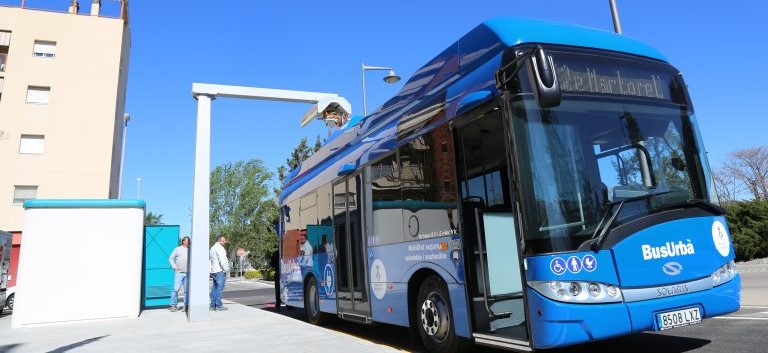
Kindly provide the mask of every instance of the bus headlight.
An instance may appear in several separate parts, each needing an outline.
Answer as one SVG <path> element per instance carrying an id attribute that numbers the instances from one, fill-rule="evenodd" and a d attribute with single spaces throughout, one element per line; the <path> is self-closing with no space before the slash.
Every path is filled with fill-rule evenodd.
<path id="1" fill-rule="evenodd" d="M 562 302 L 577 303 L 613 303 L 622 301 L 621 290 L 614 285 L 595 282 L 567 281 L 531 281 L 527 284 L 536 291 L 546 297 L 550 299 Z"/>
<path id="2" fill-rule="evenodd" d="M 733 260 L 720 267 L 711 274 L 712 283 L 713 287 L 723 284 L 729 281 L 735 277 L 738 272 L 736 269 L 735 263 Z"/>
<path id="3" fill-rule="evenodd" d="M 581 292 L 581 284 L 576 282 L 571 282 L 569 288 L 569 294 L 574 297 L 578 297 Z"/>
<path id="4" fill-rule="evenodd" d="M 590 295 L 594 296 L 592 297 L 597 297 L 600 295 L 601 291 L 601 287 L 596 283 L 590 283 L 588 288 L 589 290 Z"/>

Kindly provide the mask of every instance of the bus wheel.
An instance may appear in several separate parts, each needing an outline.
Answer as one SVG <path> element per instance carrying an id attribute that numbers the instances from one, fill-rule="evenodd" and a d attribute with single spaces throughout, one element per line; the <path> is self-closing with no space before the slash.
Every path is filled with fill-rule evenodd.
<path id="1" fill-rule="evenodd" d="M 438 353 L 458 352 L 464 350 L 467 340 L 457 336 L 454 331 L 452 313 L 447 287 L 441 279 L 435 276 L 429 276 L 422 283 L 418 295 L 415 317 L 417 320 L 416 324 L 421 340 L 428 351 Z"/>
<path id="2" fill-rule="evenodd" d="M 304 306 L 308 320 L 311 324 L 320 325 L 327 321 L 328 315 L 320 311 L 319 306 L 319 296 L 315 278 L 311 277 L 308 281 L 304 293 Z"/>

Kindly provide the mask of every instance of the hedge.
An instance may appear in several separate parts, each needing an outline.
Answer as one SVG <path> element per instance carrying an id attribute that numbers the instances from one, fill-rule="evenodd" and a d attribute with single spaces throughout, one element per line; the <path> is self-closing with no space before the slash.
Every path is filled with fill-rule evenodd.
<path id="1" fill-rule="evenodd" d="M 726 216 L 735 249 L 737 261 L 746 261 L 751 259 L 768 257 L 768 201 L 764 200 L 757 200 L 753 201 L 743 201 L 734 203 L 728 206 Z"/>
<path id="2" fill-rule="evenodd" d="M 245 279 L 263 279 L 271 281 L 273 281 L 275 277 L 275 270 L 269 269 L 264 269 L 260 270 L 249 270 L 245 271 Z"/>

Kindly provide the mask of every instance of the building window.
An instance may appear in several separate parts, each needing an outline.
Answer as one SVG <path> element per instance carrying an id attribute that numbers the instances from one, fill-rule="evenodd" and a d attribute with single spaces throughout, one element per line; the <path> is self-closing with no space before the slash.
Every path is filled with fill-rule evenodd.
<path id="1" fill-rule="evenodd" d="M 50 91 L 50 87 L 30 86 L 28 88 L 26 103 L 42 104 L 48 104 L 49 100 Z"/>
<path id="2" fill-rule="evenodd" d="M 42 154 L 44 147 L 44 135 L 21 135 L 21 139 L 20 143 L 19 152 L 21 154 Z"/>
<path id="3" fill-rule="evenodd" d="M 0 72 L 4 72 L 6 70 L 7 58 L 8 55 L 11 36 L 11 32 L 5 31 L 0 30 Z"/>
<path id="4" fill-rule="evenodd" d="M 22 205 L 27 200 L 31 199 L 35 199 L 36 197 L 38 186 L 23 186 L 15 185 L 14 188 L 13 205 Z"/>
<path id="5" fill-rule="evenodd" d="M 33 56 L 38 57 L 50 58 L 55 57 L 56 47 L 56 42 L 48 41 L 42 41 L 36 40 L 34 43 L 33 52 Z"/>

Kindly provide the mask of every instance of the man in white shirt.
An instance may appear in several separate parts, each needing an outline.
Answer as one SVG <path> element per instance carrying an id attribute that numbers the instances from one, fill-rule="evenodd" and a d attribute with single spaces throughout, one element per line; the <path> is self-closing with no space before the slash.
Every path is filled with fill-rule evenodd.
<path id="1" fill-rule="evenodd" d="M 302 278 L 305 278 L 306 274 L 312 272 L 313 262 L 313 249 L 311 245 L 307 240 L 307 236 L 306 233 L 301 233 L 300 238 L 300 251 L 298 261 L 301 270 Z"/>
<path id="2" fill-rule="evenodd" d="M 226 251 L 223 246 L 226 242 L 226 237 L 220 234 L 217 238 L 217 242 L 210 248 L 209 256 L 211 267 L 211 276 L 213 280 L 213 285 L 210 294 L 210 309 L 216 311 L 221 311 L 225 310 L 222 303 L 221 296 L 226 284 L 226 277 L 229 270 L 229 261 L 226 254 Z"/>
<path id="3" fill-rule="evenodd" d="M 189 236 L 182 237 L 181 245 L 175 248 L 169 257 L 169 261 L 175 273 L 174 278 L 174 285 L 171 294 L 169 310 L 173 312 L 177 311 L 178 292 L 183 284 L 184 287 L 184 305 L 185 311 L 188 306 L 188 287 L 187 274 L 188 258 Z"/>

